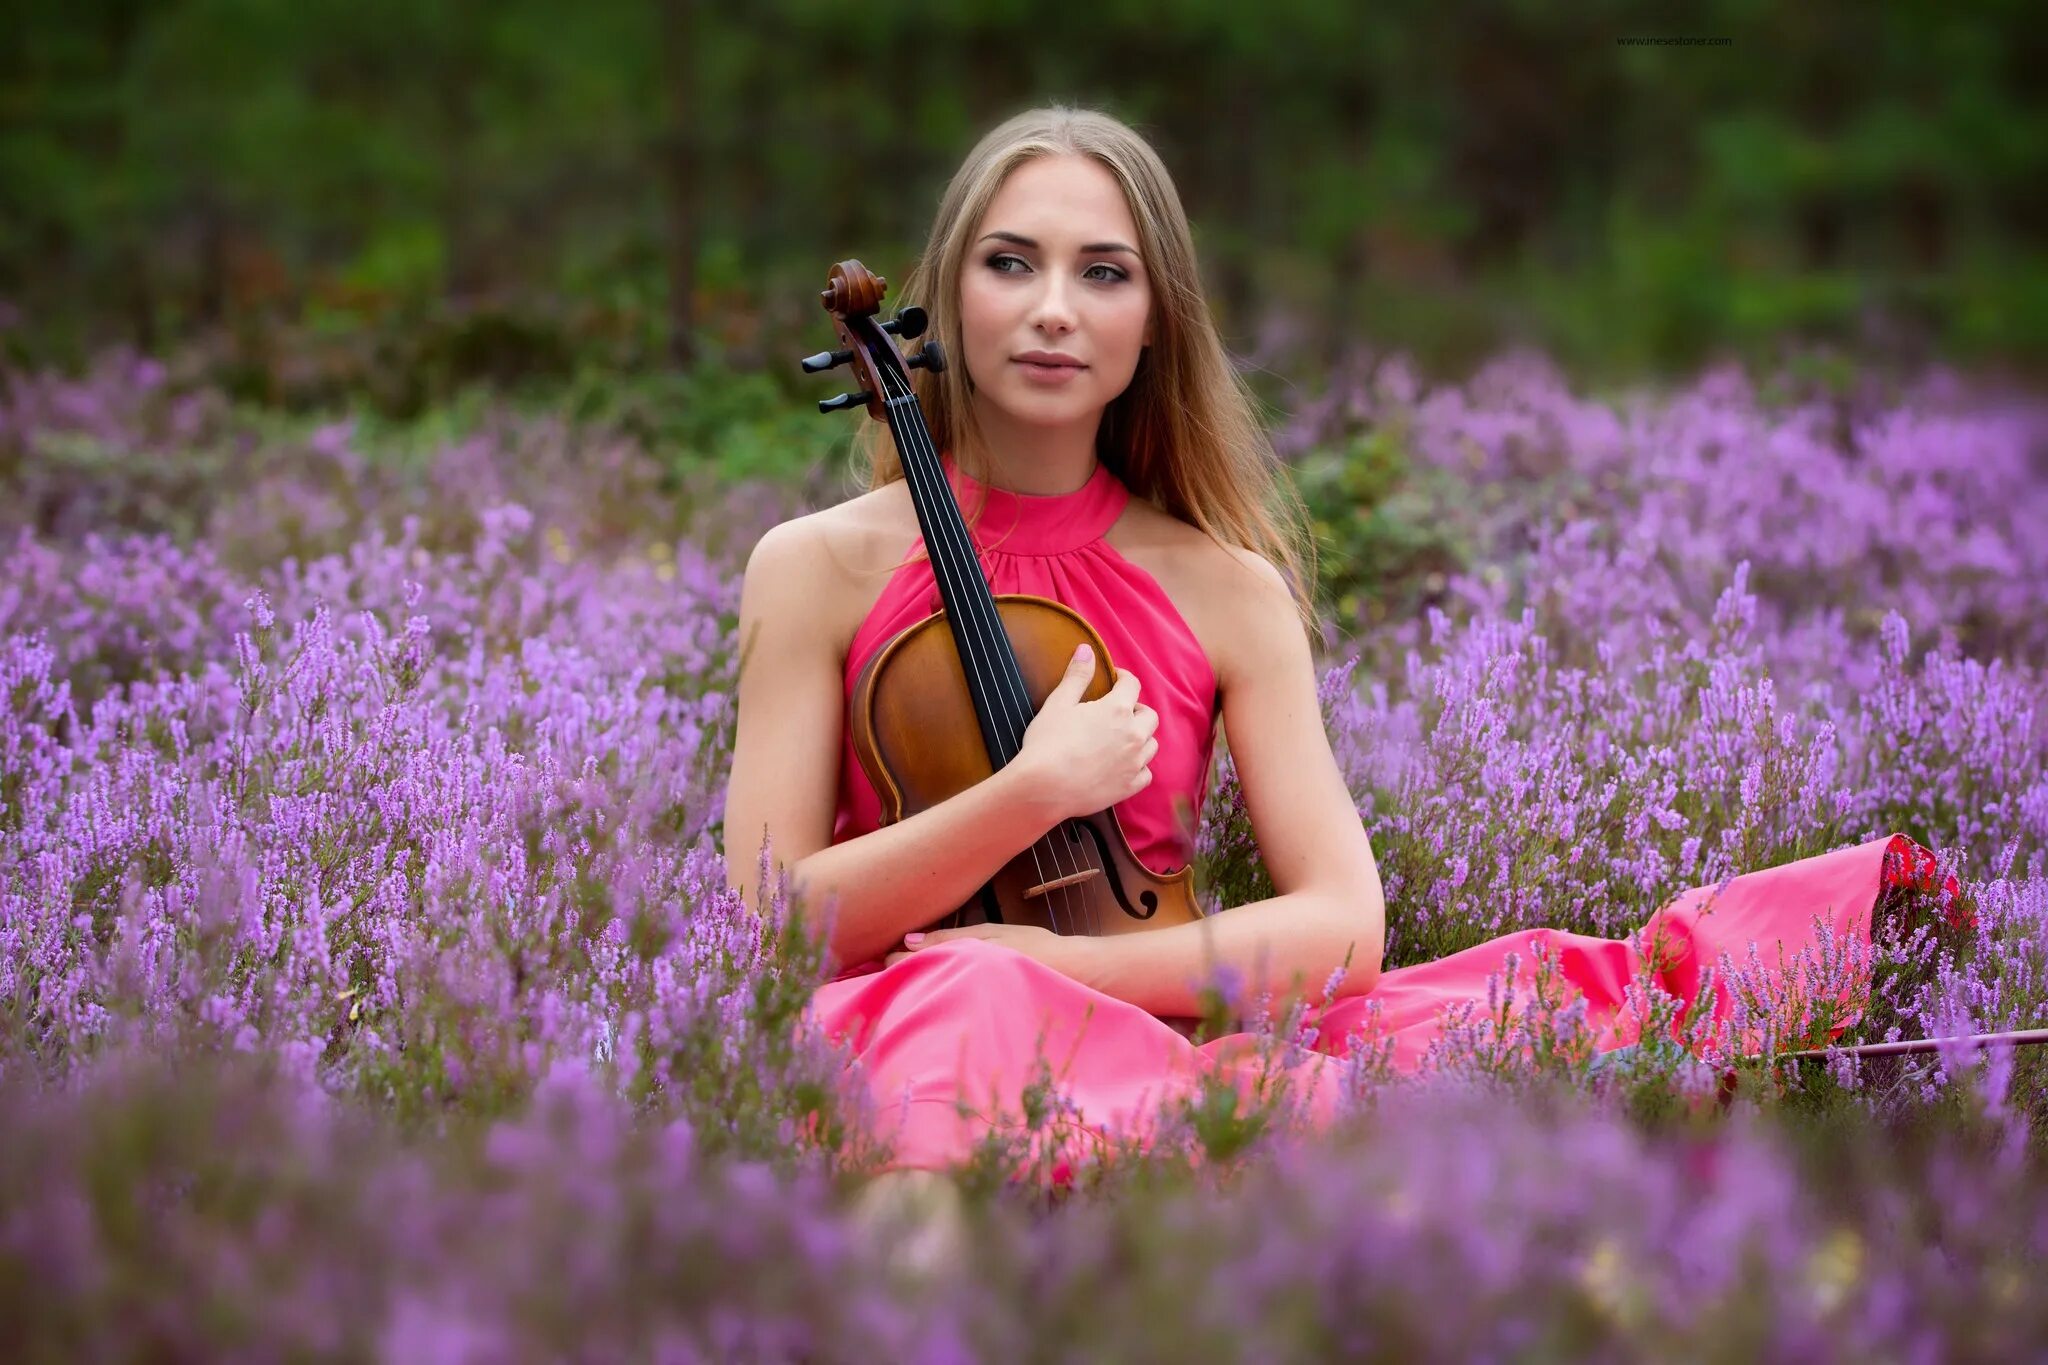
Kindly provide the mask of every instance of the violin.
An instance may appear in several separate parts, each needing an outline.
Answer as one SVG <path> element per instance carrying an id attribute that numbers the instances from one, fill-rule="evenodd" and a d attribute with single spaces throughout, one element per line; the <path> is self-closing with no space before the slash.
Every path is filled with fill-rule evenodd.
<path id="1" fill-rule="evenodd" d="M 943 348 L 931 338 L 906 360 L 894 340 L 920 337 L 929 323 L 925 309 L 906 306 L 885 322 L 875 320 L 888 283 L 853 259 L 833 265 L 821 297 L 843 346 L 801 360 L 807 374 L 851 364 L 862 387 L 818 403 L 821 413 L 860 407 L 887 424 L 896 445 L 939 591 L 942 608 L 887 640 L 862 668 L 849 701 L 847 720 L 852 747 L 880 799 L 882 824 L 894 823 L 974 786 L 1017 758 L 1027 728 L 1083 643 L 1090 644 L 1096 665 L 1082 699 L 1098 699 L 1114 685 L 1117 673 L 1103 640 L 1084 618 L 1062 603 L 1032 594 L 993 594 L 911 386 L 910 370 L 944 371 Z M 996 872 L 969 901 L 926 927 L 958 927 L 978 923 L 1029 924 L 1063 934 L 1116 935 L 1186 923 L 1204 917 L 1195 895 L 1192 860 L 1172 875 L 1157 875 L 1137 860 L 1113 808 L 1063 820 Z M 1190 854 L 1194 841 L 1187 799 L 1177 797 L 1177 812 Z"/>

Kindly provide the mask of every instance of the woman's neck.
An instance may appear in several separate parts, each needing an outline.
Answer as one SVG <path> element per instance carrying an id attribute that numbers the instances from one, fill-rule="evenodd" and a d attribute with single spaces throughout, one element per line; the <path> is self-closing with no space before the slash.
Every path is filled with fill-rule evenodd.
<path id="1" fill-rule="evenodd" d="M 1058 496 L 1074 492 L 1088 484 L 1098 465 L 1094 447 L 1102 413 L 1098 410 L 1090 419 L 1057 428 L 1023 424 L 983 412 L 978 414 L 981 440 L 975 450 L 989 486 L 1015 493 L 1034 496 Z"/>

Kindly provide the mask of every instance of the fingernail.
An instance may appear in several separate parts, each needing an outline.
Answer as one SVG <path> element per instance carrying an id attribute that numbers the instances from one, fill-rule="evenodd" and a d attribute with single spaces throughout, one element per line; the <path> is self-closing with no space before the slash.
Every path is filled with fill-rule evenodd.
<path id="1" fill-rule="evenodd" d="M 1092 651 L 1090 645 L 1083 644 L 1077 648 L 1075 659 L 1084 659 L 1090 656 Z"/>
<path id="2" fill-rule="evenodd" d="M 918 946 L 926 936 L 921 932 L 906 934 L 904 940 L 906 946 L 913 947 Z"/>

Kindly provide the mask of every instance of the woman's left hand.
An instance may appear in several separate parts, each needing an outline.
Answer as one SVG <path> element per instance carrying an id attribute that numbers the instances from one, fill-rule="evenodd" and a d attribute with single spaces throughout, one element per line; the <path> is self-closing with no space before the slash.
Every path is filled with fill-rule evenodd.
<path id="1" fill-rule="evenodd" d="M 1089 953 L 1098 941 L 1086 935 L 1060 935 L 1040 926 L 986 923 L 923 932 L 919 935 L 905 935 L 905 948 L 885 955 L 884 962 L 886 968 L 916 953 L 951 940 L 973 938 L 988 940 L 1019 951 L 1078 981 L 1088 984 L 1084 972 Z"/>

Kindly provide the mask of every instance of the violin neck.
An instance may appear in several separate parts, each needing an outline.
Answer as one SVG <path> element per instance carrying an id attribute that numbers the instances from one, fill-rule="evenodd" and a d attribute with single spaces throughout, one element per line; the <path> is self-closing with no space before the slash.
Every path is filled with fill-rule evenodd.
<path id="1" fill-rule="evenodd" d="M 913 392 L 886 399 L 886 411 L 940 595 L 993 768 L 999 770 L 1016 757 L 1033 714 L 1024 680 L 964 519 Z"/>

